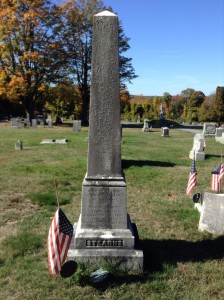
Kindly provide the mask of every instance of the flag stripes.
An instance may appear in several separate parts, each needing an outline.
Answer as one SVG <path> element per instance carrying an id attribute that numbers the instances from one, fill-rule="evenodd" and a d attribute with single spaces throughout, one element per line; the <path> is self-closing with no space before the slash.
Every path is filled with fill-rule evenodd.
<path id="1" fill-rule="evenodd" d="M 222 179 L 224 175 L 224 168 L 222 163 L 221 163 L 212 171 L 211 176 L 211 190 L 217 193 L 221 193 L 223 191 L 222 186 Z"/>
<path id="2" fill-rule="evenodd" d="M 190 173 L 189 176 L 188 184 L 186 192 L 187 195 L 191 194 L 192 191 L 196 185 L 196 177 L 197 173 L 195 164 L 195 160 L 193 157 L 192 162 Z"/>
<path id="3" fill-rule="evenodd" d="M 63 212 L 60 208 L 58 208 L 55 214 L 53 219 L 49 230 L 47 246 L 48 252 L 48 265 L 51 276 L 55 275 L 59 273 L 64 262 L 65 262 L 70 245 L 73 233 L 73 227 Z"/>

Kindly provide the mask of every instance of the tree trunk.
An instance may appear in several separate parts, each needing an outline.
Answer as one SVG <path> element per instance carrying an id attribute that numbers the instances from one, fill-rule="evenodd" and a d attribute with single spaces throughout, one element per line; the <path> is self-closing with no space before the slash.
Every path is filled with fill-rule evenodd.
<path id="1" fill-rule="evenodd" d="M 34 119 L 35 115 L 34 117 L 35 105 L 33 99 L 30 98 L 32 97 L 27 97 L 29 96 L 25 97 L 24 97 L 21 102 L 22 102 L 24 109 L 27 115 L 28 113 L 30 121 L 31 123 L 32 119 Z"/>
<path id="2" fill-rule="evenodd" d="M 89 107 L 90 97 L 89 86 L 85 84 L 84 84 L 79 87 L 79 88 L 81 95 L 82 99 L 82 103 L 81 120 L 83 125 L 88 125 L 89 123 Z"/>

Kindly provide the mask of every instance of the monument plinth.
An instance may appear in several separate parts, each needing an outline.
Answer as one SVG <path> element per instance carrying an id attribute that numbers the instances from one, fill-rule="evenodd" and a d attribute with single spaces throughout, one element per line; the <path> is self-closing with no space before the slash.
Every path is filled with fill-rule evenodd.
<path id="1" fill-rule="evenodd" d="M 101 264 L 105 260 L 113 264 L 119 265 L 122 270 L 133 270 L 142 272 L 143 266 L 143 255 L 142 251 L 134 249 L 135 241 L 133 226 L 127 211 L 127 200 L 126 185 L 121 166 L 121 138 L 120 115 L 119 82 L 119 63 L 118 40 L 118 19 L 116 15 L 107 11 L 94 15 L 92 51 L 92 69 L 90 99 L 89 138 L 87 172 L 83 182 L 82 191 L 82 199 L 81 214 L 78 222 L 75 226 L 75 231 L 74 240 L 68 253 L 68 259 L 73 259 L 84 264 L 89 265 Z"/>

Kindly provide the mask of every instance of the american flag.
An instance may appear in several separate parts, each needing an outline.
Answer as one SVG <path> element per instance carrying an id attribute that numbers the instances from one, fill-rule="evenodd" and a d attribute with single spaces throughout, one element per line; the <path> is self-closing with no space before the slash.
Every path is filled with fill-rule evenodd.
<path id="1" fill-rule="evenodd" d="M 47 244 L 48 254 L 48 265 L 51 276 L 58 274 L 60 271 L 62 266 L 66 259 L 68 250 L 70 245 L 73 234 L 73 227 L 61 209 L 62 208 L 58 208 L 55 214 L 50 227 L 49 231 Z"/>
<path id="2" fill-rule="evenodd" d="M 193 189 L 196 185 L 196 177 L 197 173 L 196 169 L 195 160 L 193 157 L 192 162 L 190 173 L 189 176 L 188 184 L 186 192 L 187 196 L 188 195 L 192 192 Z"/>
<path id="3" fill-rule="evenodd" d="M 215 191 L 217 193 L 221 193 L 222 191 L 222 179 L 224 175 L 224 168 L 222 163 L 220 164 L 212 171 L 211 176 L 212 174 L 211 183 L 211 190 Z"/>

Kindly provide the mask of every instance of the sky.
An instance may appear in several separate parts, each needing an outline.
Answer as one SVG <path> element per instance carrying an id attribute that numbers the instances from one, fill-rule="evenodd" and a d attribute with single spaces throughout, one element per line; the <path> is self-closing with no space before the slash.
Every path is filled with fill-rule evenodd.
<path id="1" fill-rule="evenodd" d="M 206 96 L 215 92 L 217 86 L 224 86 L 224 0 L 103 0 L 105 5 L 111 6 L 121 21 L 125 34 L 130 40 L 129 42 L 130 48 L 124 55 L 131 58 L 135 72 L 139 77 L 133 80 L 132 84 L 126 85 L 131 95 L 157 96 L 161 96 L 166 92 L 175 95 L 188 88 L 203 92 Z"/>

